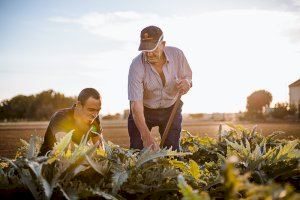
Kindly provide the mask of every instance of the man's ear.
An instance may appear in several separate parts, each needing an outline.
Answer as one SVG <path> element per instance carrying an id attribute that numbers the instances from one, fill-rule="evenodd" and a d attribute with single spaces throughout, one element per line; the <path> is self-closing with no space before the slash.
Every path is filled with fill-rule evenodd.
<path id="1" fill-rule="evenodd" d="M 166 41 L 162 41 L 161 43 L 163 46 L 164 48 L 166 44 Z"/>
<path id="2" fill-rule="evenodd" d="M 82 105 L 80 101 L 77 101 L 76 104 L 76 108 L 82 109 L 83 106 Z"/>

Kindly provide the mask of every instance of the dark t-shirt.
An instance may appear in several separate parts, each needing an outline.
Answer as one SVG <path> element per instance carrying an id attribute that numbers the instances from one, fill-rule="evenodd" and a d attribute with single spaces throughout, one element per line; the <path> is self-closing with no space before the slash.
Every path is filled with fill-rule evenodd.
<path id="1" fill-rule="evenodd" d="M 74 130 L 72 138 L 72 141 L 78 144 L 80 143 L 82 136 L 83 136 L 87 133 L 89 129 L 87 129 L 87 130 L 77 126 L 75 122 L 74 116 L 74 112 L 75 106 L 72 106 L 74 107 L 62 109 L 53 114 L 51 118 L 44 137 L 44 141 L 41 147 L 40 151 L 39 156 L 44 155 L 50 150 L 52 150 L 54 145 L 56 141 L 55 134 L 58 132 L 64 132 L 68 133 L 72 130 Z M 94 125 L 98 131 L 95 132 L 99 132 L 100 128 L 100 122 L 99 117 L 94 120 L 93 126 Z M 88 138 L 96 136 L 97 135 L 91 132 L 90 131 Z"/>

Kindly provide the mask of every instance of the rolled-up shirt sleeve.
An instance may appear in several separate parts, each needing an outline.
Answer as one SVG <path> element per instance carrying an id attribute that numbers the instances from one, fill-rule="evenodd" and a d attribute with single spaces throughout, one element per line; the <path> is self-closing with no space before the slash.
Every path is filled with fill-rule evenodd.
<path id="1" fill-rule="evenodd" d="M 129 71 L 128 78 L 128 100 L 131 101 L 138 101 L 143 100 L 143 80 L 144 72 L 143 65 L 140 65 L 134 61 L 131 64 Z"/>
<path id="2" fill-rule="evenodd" d="M 180 49 L 179 55 L 180 53 L 179 57 L 181 66 L 180 74 L 180 78 L 182 79 L 186 79 L 189 80 L 190 83 L 192 83 L 192 71 L 188 62 L 183 52 Z"/>

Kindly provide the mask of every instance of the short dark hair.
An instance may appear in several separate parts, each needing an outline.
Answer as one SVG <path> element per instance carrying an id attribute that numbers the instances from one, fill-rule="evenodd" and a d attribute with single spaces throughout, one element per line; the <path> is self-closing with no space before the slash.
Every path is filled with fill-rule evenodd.
<path id="1" fill-rule="evenodd" d="M 80 101 L 81 105 L 84 105 L 88 98 L 89 99 L 91 97 L 98 100 L 99 98 L 100 100 L 100 95 L 98 91 L 96 89 L 92 88 L 86 88 L 84 89 L 80 92 L 78 97 L 78 101 Z"/>

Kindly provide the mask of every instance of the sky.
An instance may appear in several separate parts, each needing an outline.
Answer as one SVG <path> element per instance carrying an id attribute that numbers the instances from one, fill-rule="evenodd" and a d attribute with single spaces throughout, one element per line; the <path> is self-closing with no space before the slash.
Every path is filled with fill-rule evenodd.
<path id="1" fill-rule="evenodd" d="M 94 87 L 101 93 L 103 101 L 102 114 L 113 114 L 128 109 L 127 86 L 128 70 L 133 58 L 138 55 L 139 35 L 141 30 L 148 25 L 157 25 L 163 30 L 167 45 L 180 48 L 184 53 L 193 71 L 193 86 L 187 95 L 182 97 L 184 102 L 183 113 L 237 112 L 246 110 L 246 97 L 256 90 L 264 89 L 269 91 L 273 96 L 272 106 L 278 102 L 289 102 L 289 96 L 288 85 L 300 78 L 300 0 L 206 0 L 175 0 L 171 1 L 161 0 L 146 1 L 142 0 L 46 0 L 40 1 L 26 0 L 0 0 L 0 100 L 7 99 L 19 94 L 29 95 L 38 93 L 44 90 L 51 89 L 69 96 L 77 95 L 84 87 Z"/>

